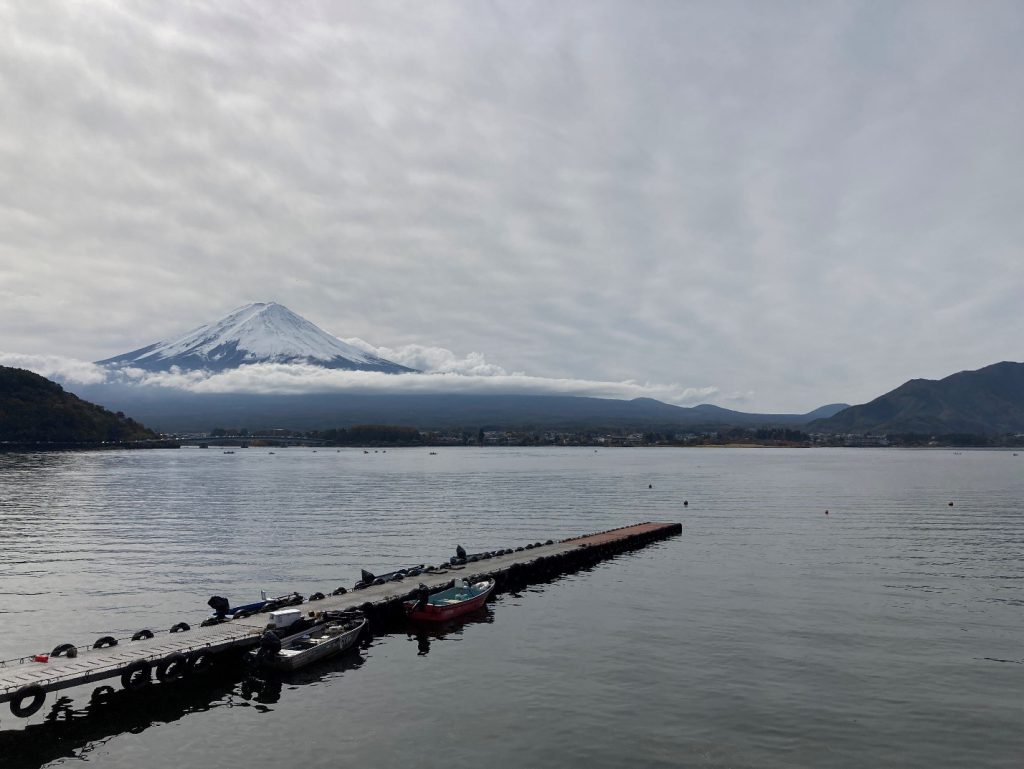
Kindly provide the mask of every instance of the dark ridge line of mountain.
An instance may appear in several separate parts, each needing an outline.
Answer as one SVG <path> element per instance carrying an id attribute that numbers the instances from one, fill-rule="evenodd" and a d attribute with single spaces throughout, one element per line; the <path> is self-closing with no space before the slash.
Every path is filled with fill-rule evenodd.
<path id="1" fill-rule="evenodd" d="M 840 406 L 823 407 L 805 415 L 768 415 L 746 414 L 713 407 L 678 407 L 648 398 L 622 400 L 560 395 L 398 394 L 325 393 L 296 395 L 227 394 L 197 394 L 184 391 L 116 385 L 94 385 L 75 388 L 85 398 L 125 410 L 165 433 L 205 431 L 214 427 L 310 429 L 341 428 L 370 423 L 406 425 L 425 430 L 470 429 L 475 432 L 482 425 L 495 429 L 607 428 L 613 430 L 649 428 L 676 429 L 682 431 L 730 426 L 802 426 L 822 413 L 834 413 Z"/>
<path id="2" fill-rule="evenodd" d="M 990 435 L 1024 433 L 1024 363 L 1005 361 L 975 370 L 959 372 L 939 380 L 913 379 L 865 404 L 852 406 L 828 418 L 813 421 L 807 428 L 813 431 L 830 433 L 895 434 L 917 433 Z"/>
<path id="3" fill-rule="evenodd" d="M 91 403 L 65 391 L 59 384 L 27 370 L 0 366 L 0 443 L 118 443 L 157 439 L 159 435 L 121 413 L 114 413 L 101 406 Z"/>
<path id="4" fill-rule="evenodd" d="M 204 430 L 214 426 L 257 427 L 276 426 L 294 429 L 340 428 L 368 422 L 412 425 L 422 429 L 476 428 L 483 424 L 498 429 L 652 428 L 690 430 L 724 427 L 800 427 L 806 431 L 830 434 L 878 434 L 995 435 L 1024 433 L 1024 363 L 1003 362 L 974 371 L 962 371 L 940 380 L 913 379 L 866 404 L 846 407 L 835 403 L 804 414 L 749 414 L 706 404 L 686 409 L 644 397 L 630 401 L 554 395 L 393 394 L 237 395 L 204 395 L 153 388 L 106 387 L 79 388 L 88 399 L 130 412 L 161 430 Z"/>

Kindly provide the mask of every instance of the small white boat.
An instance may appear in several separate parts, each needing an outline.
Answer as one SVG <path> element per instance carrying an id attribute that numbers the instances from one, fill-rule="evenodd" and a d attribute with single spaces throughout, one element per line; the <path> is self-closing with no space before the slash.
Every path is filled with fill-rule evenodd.
<path id="1" fill-rule="evenodd" d="M 364 618 L 352 620 L 334 620 L 311 627 L 306 630 L 281 639 L 281 650 L 264 660 L 265 665 L 279 670 L 292 671 L 346 650 L 355 644 L 368 621 Z"/>

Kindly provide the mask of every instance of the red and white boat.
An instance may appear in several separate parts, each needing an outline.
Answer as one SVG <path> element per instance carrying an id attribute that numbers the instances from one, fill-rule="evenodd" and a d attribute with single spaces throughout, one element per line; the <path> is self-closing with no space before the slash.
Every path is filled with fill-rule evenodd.
<path id="1" fill-rule="evenodd" d="M 457 582 L 452 588 L 430 595 L 423 588 L 423 595 L 417 600 L 406 601 L 404 605 L 410 619 L 420 621 L 448 621 L 482 607 L 495 586 L 495 579 L 489 578 L 471 585 L 464 580 Z"/>

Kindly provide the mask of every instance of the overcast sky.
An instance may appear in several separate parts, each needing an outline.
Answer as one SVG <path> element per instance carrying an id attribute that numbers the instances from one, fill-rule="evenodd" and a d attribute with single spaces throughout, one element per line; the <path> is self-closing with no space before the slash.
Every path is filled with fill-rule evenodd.
<path id="1" fill-rule="evenodd" d="M 830 401 L 864 402 L 914 377 L 937 378 L 1003 360 L 1024 360 L 1024 5 L 1019 2 L 570 2 L 61 2 L 0 0 L 0 352 L 98 360 L 177 335 L 251 301 L 278 301 L 338 336 L 392 349 L 436 348 L 538 381 L 637 382 L 675 402 L 706 401 L 747 411 L 806 411 Z"/>

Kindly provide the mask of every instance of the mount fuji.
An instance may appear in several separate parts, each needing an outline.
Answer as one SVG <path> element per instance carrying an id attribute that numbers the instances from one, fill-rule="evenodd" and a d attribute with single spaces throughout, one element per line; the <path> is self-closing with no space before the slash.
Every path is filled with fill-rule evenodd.
<path id="1" fill-rule="evenodd" d="M 266 363 L 298 363 L 333 369 L 372 371 L 397 374 L 414 372 L 415 370 L 377 356 L 341 341 L 282 305 L 272 302 L 259 302 L 238 308 L 219 320 L 195 329 L 176 339 L 158 342 L 139 349 L 96 362 L 100 365 L 138 368 L 150 371 L 166 371 L 174 367 L 186 370 L 222 371 L 249 364 Z"/>

